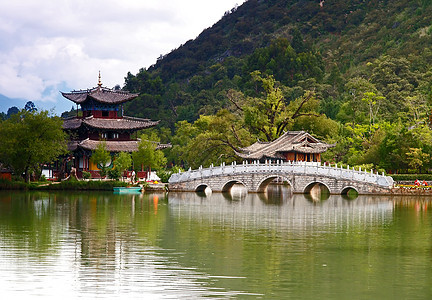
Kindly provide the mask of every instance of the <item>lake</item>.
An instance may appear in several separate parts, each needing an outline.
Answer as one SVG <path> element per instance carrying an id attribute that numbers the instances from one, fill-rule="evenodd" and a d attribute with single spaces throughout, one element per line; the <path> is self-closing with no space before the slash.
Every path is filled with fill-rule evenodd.
<path id="1" fill-rule="evenodd" d="M 267 194 L 249 194 L 241 192 L 231 194 L 161 193 L 149 193 L 132 195 L 119 195 L 109 192 L 18 192 L 0 191 L 0 286 L 3 300 L 15 297 L 34 298 L 81 298 L 216 299 L 318 299 L 432 299 L 432 197 L 403 197 L 361 196 L 351 200 L 338 195 L 318 199 L 303 195 L 291 195 L 284 191 L 276 190 Z"/>

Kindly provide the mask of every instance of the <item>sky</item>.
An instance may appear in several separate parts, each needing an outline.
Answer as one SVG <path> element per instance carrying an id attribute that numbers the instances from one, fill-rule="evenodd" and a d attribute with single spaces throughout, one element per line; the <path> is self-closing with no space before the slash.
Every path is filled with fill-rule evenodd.
<path id="1" fill-rule="evenodd" d="M 221 19 L 225 12 L 244 2 L 244 0 L 100 0 L 0 0 L 0 111 L 6 112 L 9 107 L 14 106 L 22 109 L 27 101 L 33 101 L 38 109 L 51 110 L 58 115 L 71 108 L 73 103 L 61 96 L 60 92 L 91 88 L 97 86 L 99 70 L 103 86 L 111 88 L 118 84 L 122 87 L 128 71 L 135 75 L 140 68 L 147 68 L 154 64 L 159 56 L 167 54 L 189 40 L 194 39 L 205 29 L 211 26 Z"/>

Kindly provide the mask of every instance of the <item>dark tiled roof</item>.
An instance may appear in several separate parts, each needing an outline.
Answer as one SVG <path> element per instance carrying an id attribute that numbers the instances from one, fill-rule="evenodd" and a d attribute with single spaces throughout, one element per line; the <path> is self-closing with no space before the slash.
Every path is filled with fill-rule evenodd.
<path id="1" fill-rule="evenodd" d="M 77 129 L 83 124 L 93 128 L 101 129 L 114 130 L 138 130 L 156 126 L 160 121 L 151 121 L 150 119 L 146 119 L 136 118 L 124 116 L 123 118 L 115 119 L 95 118 L 91 116 L 83 119 L 75 117 L 66 119 L 64 120 L 63 127 L 65 129 Z"/>
<path id="2" fill-rule="evenodd" d="M 131 141 L 105 141 L 106 145 L 106 150 L 110 152 L 134 152 L 138 150 L 138 146 L 139 140 L 133 140 Z M 101 141 L 97 140 L 86 139 L 81 141 L 72 141 L 68 143 L 68 151 L 75 151 L 78 147 L 89 150 L 94 151 L 97 147 Z M 171 144 L 163 144 L 157 143 L 156 149 L 159 150 L 171 147 Z"/>
<path id="3" fill-rule="evenodd" d="M 322 153 L 328 150 L 327 149 L 335 146 L 334 144 L 330 145 L 323 142 L 312 136 L 308 133 L 304 131 L 288 131 L 272 142 L 261 142 L 259 141 L 245 148 L 241 149 L 241 152 L 237 152 L 237 155 L 245 159 L 252 159 L 273 158 L 278 159 L 283 157 L 281 153 L 286 152 L 309 153 Z"/>
<path id="4" fill-rule="evenodd" d="M 77 129 L 81 126 L 83 119 L 75 117 L 71 117 L 73 118 L 68 118 L 63 120 L 63 126 L 62 124 L 63 129 Z"/>
<path id="5" fill-rule="evenodd" d="M 106 88 L 101 88 L 97 87 L 92 89 L 77 91 L 73 91 L 69 93 L 61 93 L 64 97 L 78 104 L 85 102 L 89 98 L 93 99 L 98 102 L 102 103 L 113 104 L 119 104 L 136 98 L 139 95 L 123 91 L 118 91 Z"/>
<path id="6" fill-rule="evenodd" d="M 69 151 L 75 151 L 78 147 L 79 141 L 69 141 L 67 145 L 68 152 Z"/>
<path id="7" fill-rule="evenodd" d="M 8 173 L 12 172 L 12 169 L 8 167 L 1 163 L 0 164 L 0 173 Z"/>
<path id="8" fill-rule="evenodd" d="M 105 141 L 106 145 L 106 150 L 110 152 L 133 152 L 138 150 L 138 141 Z M 89 150 L 96 150 L 97 146 L 99 145 L 100 141 L 96 140 L 93 140 L 87 139 L 82 141 L 77 145 L 80 147 Z"/>

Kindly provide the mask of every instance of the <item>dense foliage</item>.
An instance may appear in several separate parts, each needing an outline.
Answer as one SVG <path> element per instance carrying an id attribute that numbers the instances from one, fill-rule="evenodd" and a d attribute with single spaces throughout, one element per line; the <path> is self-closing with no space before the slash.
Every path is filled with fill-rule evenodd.
<path id="1" fill-rule="evenodd" d="M 143 133 L 140 137 L 140 140 L 138 144 L 138 151 L 132 153 L 132 159 L 135 171 L 139 171 L 143 168 L 149 171 L 153 169 L 157 170 L 166 165 L 167 161 L 162 151 L 157 149 L 157 144 L 159 141 L 158 137 L 153 134 L 148 135 Z"/>
<path id="2" fill-rule="evenodd" d="M 62 120 L 58 117 L 53 117 L 49 115 L 48 111 L 37 112 L 37 110 L 34 109 L 30 110 L 22 110 L 10 116 L 7 120 L 0 122 L 0 161 L 7 166 L 11 167 L 16 175 L 24 174 L 26 181 L 30 182 L 30 175 L 35 174 L 37 178 L 44 164 L 53 162 L 61 155 L 66 153 L 66 147 L 67 143 L 66 135 L 62 129 Z"/>

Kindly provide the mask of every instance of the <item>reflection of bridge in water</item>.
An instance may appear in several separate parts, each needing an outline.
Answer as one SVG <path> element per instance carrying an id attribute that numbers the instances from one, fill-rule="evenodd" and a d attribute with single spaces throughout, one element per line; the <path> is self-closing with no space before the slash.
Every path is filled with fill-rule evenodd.
<path id="1" fill-rule="evenodd" d="M 330 194 L 347 194 L 350 190 L 354 190 L 359 194 L 387 194 L 393 186 L 393 180 L 391 177 L 382 175 L 376 173 L 346 168 L 332 167 L 318 163 L 296 162 L 278 162 L 274 163 L 270 162 L 262 164 L 257 162 L 250 164 L 246 162 L 238 165 L 234 163 L 230 165 L 223 164 L 219 167 L 201 168 L 180 173 L 173 174 L 169 180 L 169 189 L 172 191 L 203 191 L 208 188 L 215 192 L 228 192 L 235 184 L 240 184 L 244 186 L 248 192 L 255 192 L 260 193 L 265 192 L 269 184 L 277 180 L 291 187 L 292 193 L 310 194 L 326 192 Z"/>
<path id="2" fill-rule="evenodd" d="M 391 220 L 394 209 L 394 204 L 391 197 L 368 195 L 360 196 L 354 200 L 349 200 L 339 195 L 331 195 L 326 200 L 315 201 L 306 195 L 297 194 L 291 195 L 266 196 L 258 194 L 241 194 L 236 191 L 229 193 L 209 193 L 205 195 L 197 193 L 170 192 L 168 199 L 171 213 L 177 217 L 183 217 L 189 220 L 196 219 L 201 221 L 208 220 L 208 222 L 225 224 L 230 223 L 250 228 L 255 227 L 267 227 L 271 224 L 279 229 L 285 227 L 296 229 L 302 229 L 312 226 L 322 231 L 325 226 L 366 226 L 373 223 L 383 223 L 386 219 Z"/>

